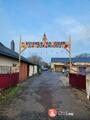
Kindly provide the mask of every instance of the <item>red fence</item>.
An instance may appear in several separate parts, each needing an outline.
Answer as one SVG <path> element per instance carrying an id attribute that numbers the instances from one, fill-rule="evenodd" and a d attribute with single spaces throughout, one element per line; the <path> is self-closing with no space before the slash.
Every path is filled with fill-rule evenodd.
<path id="1" fill-rule="evenodd" d="M 86 89 L 86 75 L 78 74 L 74 74 L 70 73 L 69 76 L 69 84 L 73 87 L 80 89 Z"/>
<path id="2" fill-rule="evenodd" d="M 17 85 L 17 84 L 19 80 L 19 73 L 13 73 L 9 74 L 0 74 L 0 89 L 2 89 L 9 88 L 9 87 Z"/>

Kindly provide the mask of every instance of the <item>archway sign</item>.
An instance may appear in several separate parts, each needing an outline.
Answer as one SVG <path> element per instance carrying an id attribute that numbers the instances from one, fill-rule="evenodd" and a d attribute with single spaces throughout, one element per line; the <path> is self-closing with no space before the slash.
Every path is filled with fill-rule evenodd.
<path id="1" fill-rule="evenodd" d="M 20 46 L 22 47 L 20 48 L 62 48 L 60 47 L 65 48 L 69 48 L 70 44 L 69 42 L 63 42 L 65 41 L 61 42 L 56 41 L 52 42 L 48 42 L 46 35 L 45 33 L 42 40 L 42 42 L 26 42 L 28 41 L 24 42 L 21 42 Z"/>
<path id="2" fill-rule="evenodd" d="M 63 42 L 56 41 L 52 42 L 49 42 L 47 39 L 46 34 L 44 34 L 42 41 L 43 42 L 29 42 L 25 41 L 27 42 L 22 42 L 21 40 L 21 36 L 20 39 L 20 48 L 19 61 L 20 63 L 20 56 L 23 51 L 27 48 L 64 48 L 69 54 L 69 59 L 70 67 L 71 69 L 71 37 L 69 37 L 69 41 L 67 42 L 63 41 Z"/>

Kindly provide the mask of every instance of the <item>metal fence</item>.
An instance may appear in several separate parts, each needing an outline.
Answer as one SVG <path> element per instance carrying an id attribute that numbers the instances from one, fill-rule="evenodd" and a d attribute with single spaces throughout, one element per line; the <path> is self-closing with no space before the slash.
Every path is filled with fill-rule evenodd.
<path id="1" fill-rule="evenodd" d="M 18 67 L 4 66 L 0 66 L 0 88 L 1 90 L 4 89 L 14 86 L 16 86 L 18 84 L 19 80 L 19 68 Z"/>
<path id="2" fill-rule="evenodd" d="M 69 84 L 73 87 L 80 89 L 86 89 L 86 75 L 81 74 L 77 74 L 71 73 L 69 75 Z"/>

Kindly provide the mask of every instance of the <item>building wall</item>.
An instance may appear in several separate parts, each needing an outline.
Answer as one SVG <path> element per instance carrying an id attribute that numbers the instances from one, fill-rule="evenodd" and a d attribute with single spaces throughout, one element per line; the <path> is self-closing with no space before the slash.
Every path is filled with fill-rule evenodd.
<path id="1" fill-rule="evenodd" d="M 90 71 L 90 63 L 86 62 L 78 62 L 74 63 L 74 64 L 71 68 L 71 73 L 75 73 L 80 72 L 79 70 L 79 66 L 80 67 L 86 66 L 86 70 L 89 71 Z M 60 63 L 55 62 L 57 63 L 53 62 L 52 64 L 51 62 L 51 67 L 53 70 L 54 71 L 59 71 L 59 69 L 63 69 L 64 66 L 69 66 L 69 64 L 64 63 L 66 64 L 62 63 L 58 62 Z M 74 67 L 74 65 L 75 65 L 75 66 Z M 62 66 L 63 66 L 63 67 L 62 68 Z"/>
<path id="2" fill-rule="evenodd" d="M 87 97 L 89 100 L 90 96 L 90 74 L 89 72 L 86 76 L 86 89 Z"/>
<path id="3" fill-rule="evenodd" d="M 79 68 L 75 66 L 71 66 L 70 74 L 71 73 L 79 73 Z"/>
<path id="4" fill-rule="evenodd" d="M 90 74 L 90 67 L 89 65 L 86 69 L 86 72 Z"/>
<path id="5" fill-rule="evenodd" d="M 19 79 L 21 81 L 27 79 L 29 75 L 29 65 L 27 63 L 21 62 L 20 64 L 21 68 L 20 66 Z"/>
<path id="6" fill-rule="evenodd" d="M 37 74 L 37 67 L 38 66 L 34 65 L 34 74 Z"/>
<path id="7" fill-rule="evenodd" d="M 19 65 L 19 61 L 5 56 L 1 55 L 0 56 L 0 66 L 13 66 L 13 64 L 16 64 L 18 66 Z"/>
<path id="8" fill-rule="evenodd" d="M 55 71 L 60 68 L 60 71 L 62 68 L 63 65 L 64 67 L 64 63 L 57 63 L 53 62 L 52 64 L 51 62 L 51 68 L 54 72 Z M 57 66 L 58 66 L 58 67 L 57 68 Z M 60 66 L 61 66 L 62 67 L 60 67 Z"/>
<path id="9" fill-rule="evenodd" d="M 77 65 L 86 66 L 90 66 L 90 63 L 88 62 L 77 62 L 73 64 Z"/>
<path id="10" fill-rule="evenodd" d="M 32 76 L 34 73 L 34 66 L 33 65 L 29 65 L 29 76 Z"/>
<path id="11" fill-rule="evenodd" d="M 63 70 L 63 66 L 61 65 L 55 65 L 55 72 L 61 72 Z"/>
<path id="12" fill-rule="evenodd" d="M 71 68 L 71 73 L 80 73 L 80 68 L 84 68 L 86 68 L 82 70 L 82 73 L 90 73 L 90 66 L 88 65 L 85 67 L 86 66 L 79 64 L 81 65 L 73 66 Z"/>
<path id="13" fill-rule="evenodd" d="M 19 71 L 18 62 L 19 64 L 18 60 L 15 60 L 11 58 L 1 55 L 0 56 L 0 89 L 5 89 L 10 87 L 13 86 L 17 85 L 19 81 Z"/>
<path id="14" fill-rule="evenodd" d="M 3 73 L 5 74 L 10 73 L 14 73 L 19 72 L 19 60 L 17 60 L 1 55 L 0 56 L 0 74 L 4 74 Z M 34 70 L 33 67 L 29 68 L 29 65 L 27 63 L 21 62 L 20 67 L 19 81 L 20 79 L 21 81 L 27 79 L 29 76 L 30 74 L 30 76 L 34 74 L 32 73 L 36 74 L 37 72 L 37 66 L 34 66 Z M 16 67 L 14 66 L 12 65 L 16 65 Z"/>
<path id="15" fill-rule="evenodd" d="M 14 73 L 19 72 L 19 66 L 18 68 L 19 63 L 18 60 L 13 59 L 2 55 L 0 55 L 0 74 Z"/>

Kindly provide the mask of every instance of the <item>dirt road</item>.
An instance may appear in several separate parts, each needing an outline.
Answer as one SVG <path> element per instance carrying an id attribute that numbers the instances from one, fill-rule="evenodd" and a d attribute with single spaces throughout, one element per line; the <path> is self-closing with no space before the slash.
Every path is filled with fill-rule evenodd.
<path id="1" fill-rule="evenodd" d="M 90 120 L 90 101 L 86 100 L 86 97 L 84 93 L 83 95 L 83 92 L 70 87 L 68 83 L 68 78 L 64 77 L 66 76 L 60 73 L 55 73 L 47 71 L 38 76 L 35 76 L 29 79 L 23 83 L 22 84 L 25 88 L 22 92 L 17 95 L 10 103 L 3 105 L 0 106 L 0 120 L 53 120 Z M 65 111 L 74 113 L 74 116 L 58 116 L 55 118 L 49 118 L 47 114 L 48 109 L 53 107 L 56 108 L 58 111 L 67 112 Z"/>

